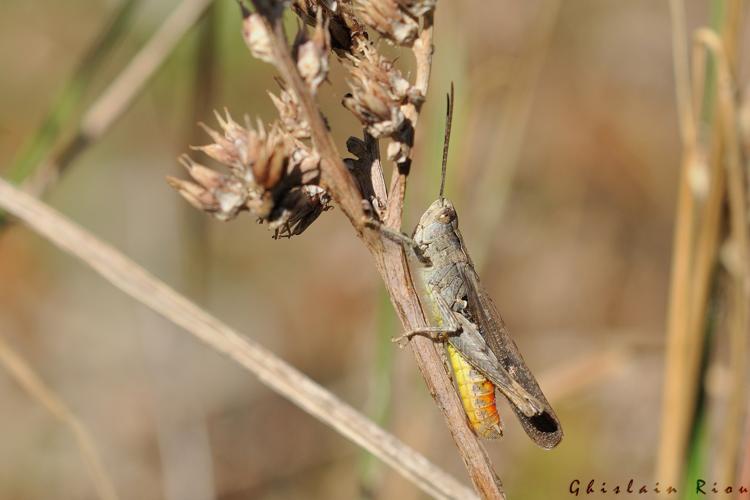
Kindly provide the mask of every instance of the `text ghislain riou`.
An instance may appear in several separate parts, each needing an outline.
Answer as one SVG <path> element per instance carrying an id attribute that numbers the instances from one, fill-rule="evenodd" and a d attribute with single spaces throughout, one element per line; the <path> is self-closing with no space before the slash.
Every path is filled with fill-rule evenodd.
<path id="1" fill-rule="evenodd" d="M 651 485 L 642 483 L 638 484 L 634 479 L 630 479 L 627 483 L 607 485 L 607 482 L 602 482 L 592 479 L 584 485 L 579 479 L 575 479 L 570 482 L 569 489 L 569 493 L 574 496 L 590 495 L 595 494 L 628 494 L 641 495 L 651 493 L 670 495 L 679 493 L 677 488 L 671 485 L 663 486 L 657 481 Z M 750 493 L 748 486 L 742 485 L 719 485 L 715 481 L 710 487 L 707 481 L 698 478 L 695 483 L 695 495 L 736 494 L 746 494 Z"/>

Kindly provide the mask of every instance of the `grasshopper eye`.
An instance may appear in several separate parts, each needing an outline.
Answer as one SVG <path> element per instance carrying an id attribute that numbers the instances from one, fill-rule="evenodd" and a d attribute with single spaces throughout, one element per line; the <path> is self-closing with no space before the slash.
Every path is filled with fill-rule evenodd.
<path id="1" fill-rule="evenodd" d="M 440 214 L 436 219 L 441 223 L 446 224 L 450 223 L 456 219 L 456 213 L 454 209 L 446 207 Z"/>

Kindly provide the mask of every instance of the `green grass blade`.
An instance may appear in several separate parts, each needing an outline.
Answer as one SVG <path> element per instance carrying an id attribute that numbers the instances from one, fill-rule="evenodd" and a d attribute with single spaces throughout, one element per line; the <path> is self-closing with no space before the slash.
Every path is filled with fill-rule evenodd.
<path id="1" fill-rule="evenodd" d="M 140 0 L 124 0 L 113 15 L 111 21 L 106 24 L 88 49 L 71 76 L 52 103 L 48 112 L 42 123 L 35 133 L 20 150 L 12 163 L 7 178 L 17 184 L 29 177 L 50 152 L 75 113 L 80 107 L 88 89 L 107 58 L 131 25 L 132 16 Z"/>

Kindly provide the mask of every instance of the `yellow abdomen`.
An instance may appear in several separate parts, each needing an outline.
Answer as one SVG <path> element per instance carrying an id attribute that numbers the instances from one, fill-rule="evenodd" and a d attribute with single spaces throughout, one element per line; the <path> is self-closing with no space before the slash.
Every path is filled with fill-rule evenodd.
<path id="1" fill-rule="evenodd" d="M 487 439 L 496 439 L 502 437 L 502 423 L 496 406 L 495 391 L 495 386 L 480 373 L 472 367 L 458 351 L 451 345 L 447 343 L 447 349 L 451 365 L 454 372 L 458 391 L 471 426 L 478 436 Z"/>

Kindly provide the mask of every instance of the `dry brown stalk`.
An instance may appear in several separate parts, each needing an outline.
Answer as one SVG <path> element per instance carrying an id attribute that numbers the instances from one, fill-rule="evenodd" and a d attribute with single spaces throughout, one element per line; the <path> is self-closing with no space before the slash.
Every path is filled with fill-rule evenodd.
<path id="1" fill-rule="evenodd" d="M 117 500 L 118 496 L 112 481 L 103 465 L 92 436 L 86 427 L 54 392 L 25 361 L 21 356 L 17 353 L 0 337 L 0 362 L 21 387 L 34 399 L 47 409 L 50 413 L 69 429 L 75 439 L 81 455 L 90 475 L 98 497 L 103 500 Z"/>
<path id="2" fill-rule="evenodd" d="M 400 245 L 382 238 L 375 232 L 364 230 L 362 223 L 365 215 L 362 208 L 362 196 L 345 166 L 326 127 L 311 93 L 300 76 L 291 57 L 283 27 L 278 16 L 271 14 L 263 17 L 272 36 L 272 48 L 277 67 L 289 88 L 294 92 L 302 106 L 311 129 L 313 142 L 321 157 L 321 185 L 326 188 L 348 218 L 371 253 L 405 331 L 420 329 L 427 325 L 409 269 L 406 256 Z M 505 498 L 502 486 L 485 451 L 467 424 L 464 411 L 433 342 L 427 339 L 417 338 L 411 342 L 418 366 L 436 403 L 446 419 L 451 433 L 477 492 L 484 498 Z M 417 65 L 416 88 L 424 94 L 427 90 L 431 66 L 433 25 L 431 12 L 423 16 L 423 30 L 414 43 L 413 50 Z M 389 227 L 400 229 L 404 197 L 409 164 L 409 160 L 394 170 L 383 222 Z M 417 104 L 405 105 L 404 113 L 414 126 L 417 122 L 419 110 Z M 265 6 L 259 1 L 255 1 L 256 8 L 263 14 Z M 379 170 L 379 161 L 374 169 Z"/>
<path id="3" fill-rule="evenodd" d="M 77 257 L 122 291 L 184 329 L 215 350 L 227 356 L 255 375 L 267 386 L 355 443 L 361 446 L 388 464 L 427 493 L 437 498 L 475 498 L 473 492 L 432 464 L 424 457 L 379 427 L 356 410 L 270 352 L 241 335 L 169 287 L 112 247 L 99 240 L 43 203 L 0 179 L 0 207 L 21 220 L 60 248 Z"/>
<path id="4" fill-rule="evenodd" d="M 747 262 L 749 249 L 747 223 L 746 178 L 742 167 L 741 150 L 735 101 L 736 91 L 723 40 L 711 30 L 702 29 L 697 31 L 695 37 L 696 43 L 703 45 L 713 54 L 716 63 L 719 118 L 726 147 L 727 193 L 729 212 L 730 235 L 724 260 L 731 280 L 728 304 L 728 321 L 730 347 L 731 391 L 728 399 L 726 416 L 722 425 L 723 433 L 720 444 L 717 468 L 725 485 L 734 482 L 740 457 L 737 445 L 740 441 L 743 415 L 747 402 L 746 394 L 747 386 L 745 374 L 747 363 L 747 335 L 748 277 Z"/>
<path id="5" fill-rule="evenodd" d="M 669 305 L 667 321 L 667 342 L 661 418 L 661 432 L 657 462 L 657 477 L 665 483 L 676 484 L 680 477 L 686 448 L 687 423 L 685 415 L 689 406 L 683 391 L 685 373 L 683 347 L 687 342 L 693 247 L 695 228 L 695 193 L 690 184 L 691 173 L 704 167 L 699 161 L 690 73 L 688 63 L 688 44 L 685 25 L 684 4 L 682 0 L 671 0 L 673 57 L 683 151 L 681 163 L 673 247 Z"/>

